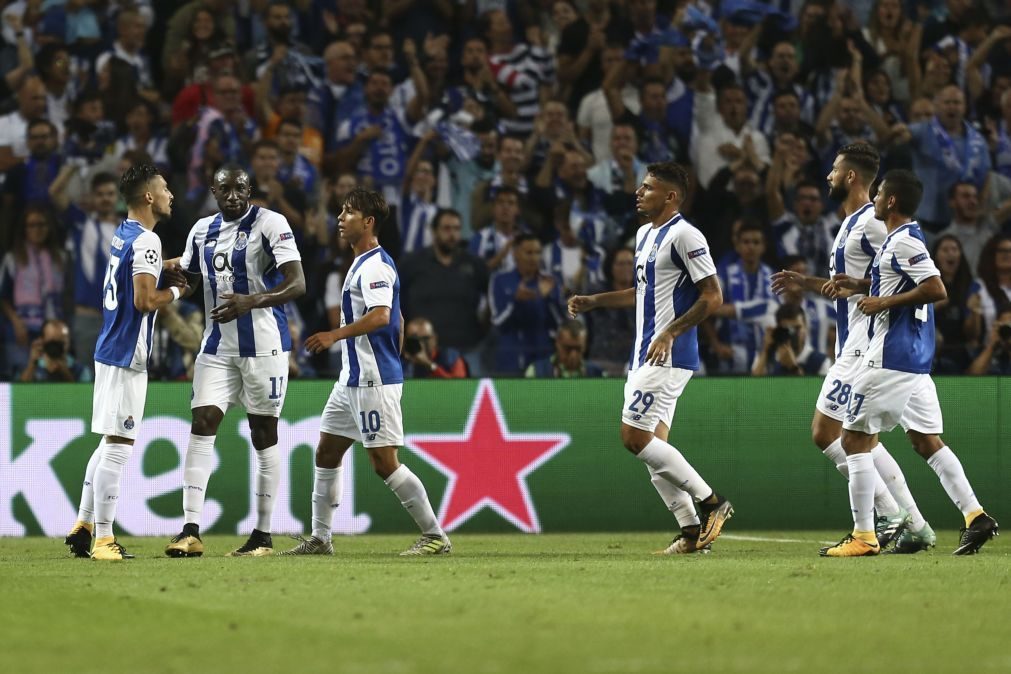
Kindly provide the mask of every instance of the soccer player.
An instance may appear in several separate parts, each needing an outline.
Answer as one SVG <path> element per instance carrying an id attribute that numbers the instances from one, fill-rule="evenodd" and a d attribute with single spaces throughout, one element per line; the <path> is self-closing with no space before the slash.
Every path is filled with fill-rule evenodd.
<path id="1" fill-rule="evenodd" d="M 147 366 L 156 311 L 192 291 L 183 278 L 171 277 L 175 284 L 165 290 L 156 288 L 163 269 L 161 241 L 153 231 L 158 222 L 170 216 L 174 197 L 154 164 L 138 164 L 125 172 L 120 181 L 120 191 L 128 207 L 127 219 L 117 228 L 113 237 L 103 287 L 103 325 L 96 344 L 92 431 L 103 436 L 87 465 L 78 519 L 65 541 L 75 556 L 103 560 L 119 560 L 133 558 L 114 538 L 113 527 L 119 495 L 122 469 L 129 458 L 143 418 L 147 388 Z M 91 551 L 93 533 L 95 548 Z"/>
<path id="2" fill-rule="evenodd" d="M 339 234 L 351 245 L 355 257 L 343 285 L 341 323 L 337 330 L 317 333 L 305 341 L 306 349 L 314 353 L 327 350 L 338 340 L 345 340 L 339 381 L 334 386 L 321 416 L 320 439 L 316 449 L 312 510 L 312 535 L 282 555 L 333 555 L 331 535 L 332 517 L 341 499 L 343 455 L 357 439 L 363 443 L 373 467 L 415 521 L 423 535 L 400 556 L 437 555 L 450 553 L 452 544 L 439 524 L 421 480 L 406 466 L 398 463 L 397 448 L 404 443 L 401 404 L 403 376 L 399 353 L 403 337 L 399 277 L 393 260 L 379 244 L 375 232 L 389 212 L 382 194 L 357 187 L 346 196 L 338 221 Z"/>
<path id="3" fill-rule="evenodd" d="M 649 164 L 647 174 L 636 193 L 636 206 L 639 217 L 647 221 L 636 233 L 634 288 L 569 298 L 568 307 L 571 316 L 597 308 L 635 308 L 637 332 L 631 355 L 622 413 L 621 435 L 624 446 L 648 467 L 652 483 L 678 521 L 681 533 L 663 553 L 682 554 L 704 551 L 719 535 L 724 524 L 733 514 L 731 503 L 713 490 L 675 447 L 666 442 L 678 399 L 699 364 L 697 326 L 722 304 L 722 293 L 706 238 L 678 212 L 689 186 L 685 169 L 673 162 Z M 696 513 L 695 502 L 699 503 L 702 519 Z"/>
<path id="4" fill-rule="evenodd" d="M 869 197 L 869 188 L 877 176 L 880 160 L 877 150 L 866 143 L 848 144 L 839 150 L 827 179 L 830 198 L 842 204 L 845 217 L 834 242 L 829 260 L 830 274 L 845 274 L 863 277 L 868 273 L 875 254 L 885 239 L 885 224 L 877 218 Z M 859 294 L 846 298 L 836 298 L 836 359 L 825 379 L 817 401 L 812 424 L 812 439 L 843 476 L 848 478 L 849 470 L 841 439 L 842 425 L 856 374 L 861 369 L 868 342 L 868 319 L 858 308 Z M 874 479 L 874 497 L 877 514 L 876 530 L 881 550 L 894 541 L 893 553 L 914 553 L 934 546 L 937 537 L 921 514 L 909 490 L 900 466 L 880 442 L 871 452 L 878 478 Z M 773 275 L 773 290 L 778 293 L 807 291 L 821 293 L 830 280 L 784 270 Z"/>
<path id="5" fill-rule="evenodd" d="M 947 297 L 939 272 L 929 255 L 922 230 L 913 219 L 924 189 L 917 177 L 907 170 L 892 170 L 885 175 L 874 201 L 875 216 L 886 223 L 887 235 L 872 263 L 870 280 L 859 279 L 843 274 L 832 277 L 835 295 L 870 291 L 857 303 L 862 314 L 871 317 L 867 327 L 869 342 L 863 363 L 854 380 L 843 425 L 842 444 L 848 460 L 850 500 L 855 528 L 837 545 L 821 549 L 822 556 L 841 557 L 878 555 L 881 550 L 873 529 L 875 466 L 871 452 L 878 442 L 878 434 L 901 424 L 914 448 L 937 474 L 946 493 L 960 510 L 966 520 L 955 555 L 974 554 L 999 531 L 997 522 L 986 514 L 972 490 L 957 456 L 941 441 L 942 418 L 936 390 L 929 373 L 935 350 L 934 303 Z"/>
<path id="6" fill-rule="evenodd" d="M 192 427 L 184 465 L 183 488 L 184 529 L 167 544 L 165 554 L 171 557 L 195 557 L 204 553 L 199 527 L 210 473 L 216 462 L 214 444 L 217 429 L 229 407 L 240 403 L 246 410 L 256 461 L 254 490 L 258 522 L 246 542 L 228 556 L 262 556 L 272 554 L 271 519 L 280 476 L 277 423 L 284 402 L 291 338 L 283 305 L 305 293 L 305 282 L 299 254 L 290 225 L 281 214 L 249 204 L 251 187 L 249 174 L 239 167 L 225 166 L 214 172 L 211 189 L 221 212 L 198 221 L 190 231 L 180 263 L 184 273 L 203 276 L 206 323 L 201 349 L 195 363 L 191 405 Z"/>

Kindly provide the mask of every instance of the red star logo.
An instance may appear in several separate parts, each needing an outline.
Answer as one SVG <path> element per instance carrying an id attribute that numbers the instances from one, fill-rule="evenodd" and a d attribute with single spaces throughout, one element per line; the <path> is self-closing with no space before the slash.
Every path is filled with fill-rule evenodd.
<path id="1" fill-rule="evenodd" d="M 456 529 L 487 505 L 523 532 L 540 532 L 540 523 L 526 483 L 527 476 L 569 444 L 571 438 L 565 433 L 522 434 L 509 432 L 492 381 L 483 379 L 479 385 L 464 432 L 458 435 L 447 434 L 407 436 L 405 444 L 448 477 L 448 485 L 440 508 L 439 519 L 446 531 Z"/>

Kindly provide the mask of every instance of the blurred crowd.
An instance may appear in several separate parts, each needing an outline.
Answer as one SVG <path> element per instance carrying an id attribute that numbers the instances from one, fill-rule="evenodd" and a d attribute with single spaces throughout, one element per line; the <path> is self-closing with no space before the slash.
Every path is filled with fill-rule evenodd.
<path id="1" fill-rule="evenodd" d="M 694 185 L 683 211 L 709 238 L 726 303 L 700 331 L 705 374 L 795 375 L 824 373 L 834 357 L 834 304 L 810 295 L 776 296 L 770 290 L 770 273 L 783 268 L 824 276 L 841 213 L 828 198 L 826 176 L 838 147 L 861 140 L 877 146 L 888 168 L 912 167 L 926 187 L 919 215 L 949 296 L 936 306 L 937 374 L 1011 374 L 1011 6 L 1009 0 L 621 0 L 196 0 L 5 0 L 0 41 L 0 380 L 87 381 L 91 375 L 111 237 L 126 212 L 117 190 L 119 174 L 137 162 L 160 165 L 176 198 L 172 217 L 157 228 L 167 258 L 179 255 L 192 222 L 217 209 L 207 186 L 216 167 L 231 161 L 247 167 L 253 179 L 253 202 L 284 214 L 295 232 L 307 279 L 307 295 L 287 307 L 295 340 L 339 324 L 341 288 L 352 256 L 335 231 L 343 195 L 358 184 L 382 191 L 392 208 L 379 239 L 398 263 L 406 328 L 404 356 L 408 377 L 520 376 L 583 377 L 623 375 L 634 336 L 634 310 L 602 310 L 574 322 L 563 313 L 567 296 L 630 287 L 634 277 L 635 192 L 650 162 L 674 159 L 689 167 Z M 200 299 L 173 304 L 158 316 L 151 378 L 187 379 L 204 325 Z M 332 378 L 340 365 L 338 346 L 316 357 L 292 351 L 291 376 Z"/>

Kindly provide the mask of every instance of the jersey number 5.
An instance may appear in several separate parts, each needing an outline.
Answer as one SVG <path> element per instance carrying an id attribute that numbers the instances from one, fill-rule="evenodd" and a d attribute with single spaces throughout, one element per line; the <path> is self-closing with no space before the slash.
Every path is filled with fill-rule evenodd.
<path id="1" fill-rule="evenodd" d="M 121 262 L 121 258 L 112 255 L 107 269 L 104 281 L 104 295 L 103 304 L 105 309 L 109 311 L 116 311 L 118 307 L 118 286 L 116 278 L 116 272 Z"/>

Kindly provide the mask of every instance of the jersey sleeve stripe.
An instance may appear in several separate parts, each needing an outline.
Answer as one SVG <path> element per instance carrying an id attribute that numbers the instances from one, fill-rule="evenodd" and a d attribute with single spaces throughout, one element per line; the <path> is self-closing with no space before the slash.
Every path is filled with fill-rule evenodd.
<path id="1" fill-rule="evenodd" d="M 210 224 L 205 239 L 203 252 L 208 281 L 210 289 L 212 304 L 208 311 L 217 306 L 217 288 L 216 275 L 213 263 L 213 248 L 208 246 L 208 242 L 216 239 L 219 233 L 222 217 L 220 212 Z M 215 355 L 221 339 L 220 327 L 217 322 L 213 322 L 211 332 L 205 343 L 204 353 Z"/>
<path id="2" fill-rule="evenodd" d="M 273 265 L 269 267 L 263 275 L 263 281 L 265 288 L 269 291 L 274 289 L 281 283 L 283 276 L 276 266 L 276 260 L 271 246 L 269 240 L 265 235 L 261 235 L 263 249 L 274 263 Z M 284 351 L 291 351 L 292 347 L 292 343 L 287 321 L 286 313 L 282 307 L 274 306 L 272 311 L 280 335 L 281 345 Z"/>

